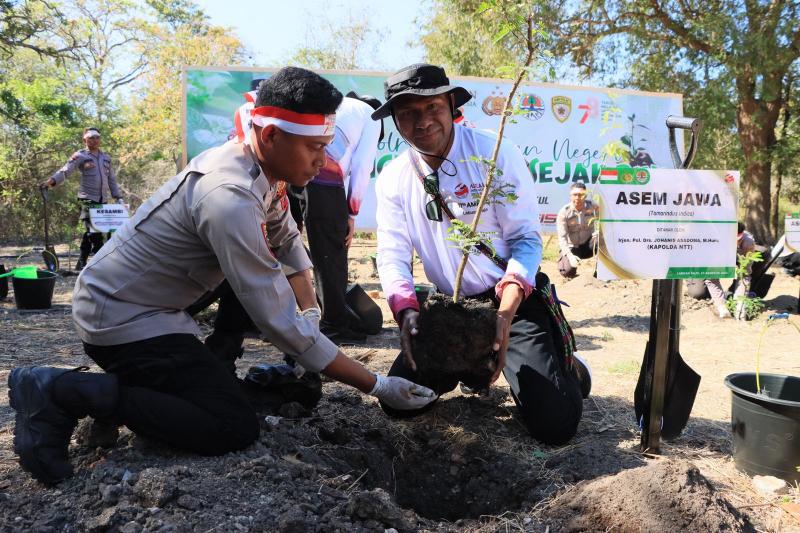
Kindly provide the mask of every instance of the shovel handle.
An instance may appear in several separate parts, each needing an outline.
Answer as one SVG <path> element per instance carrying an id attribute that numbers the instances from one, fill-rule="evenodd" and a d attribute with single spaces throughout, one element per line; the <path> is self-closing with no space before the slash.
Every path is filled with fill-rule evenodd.
<path id="1" fill-rule="evenodd" d="M 699 130 L 700 124 L 700 120 L 696 118 L 678 116 L 674 115 L 669 115 L 666 120 L 666 124 L 668 128 L 687 129 L 695 131 Z"/>
<path id="2" fill-rule="evenodd" d="M 671 115 L 666 118 L 666 125 L 669 130 L 669 141 L 671 156 L 673 160 L 674 167 L 680 169 L 687 169 L 690 165 L 696 153 L 697 147 L 697 142 L 701 125 L 701 119 Z M 690 146 L 685 158 L 681 158 L 678 150 L 675 131 L 677 129 L 691 130 Z"/>

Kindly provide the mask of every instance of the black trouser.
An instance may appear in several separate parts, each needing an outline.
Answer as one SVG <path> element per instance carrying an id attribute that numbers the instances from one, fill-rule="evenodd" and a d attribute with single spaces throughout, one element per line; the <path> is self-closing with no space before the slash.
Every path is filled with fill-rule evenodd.
<path id="1" fill-rule="evenodd" d="M 80 260 L 85 264 L 90 254 L 95 254 L 100 250 L 104 243 L 104 233 L 94 232 L 90 224 L 89 211 L 89 207 L 98 203 L 91 200 L 80 199 L 81 207 L 80 219 L 83 223 L 85 228 L 80 245 Z M 102 204 L 102 197 L 99 203 Z"/>
<path id="2" fill-rule="evenodd" d="M 104 244 L 104 235 L 101 233 L 91 232 L 87 229 L 83 234 L 80 246 L 80 258 L 85 262 L 89 256 L 97 253 Z"/>
<path id="3" fill-rule="evenodd" d="M 588 259 L 594 256 L 596 245 L 596 236 L 592 236 L 589 241 L 579 245 L 570 247 L 570 252 L 577 257 L 581 259 Z M 566 254 L 562 254 L 556 264 L 560 274 L 566 278 L 574 278 L 577 274 L 577 268 L 571 265 Z"/>
<path id="4" fill-rule="evenodd" d="M 526 426 L 533 437 L 546 444 L 563 444 L 575 435 L 582 413 L 583 402 L 579 383 L 573 371 L 567 368 L 562 349 L 556 346 L 555 326 L 549 314 L 536 298 L 530 296 L 521 305 L 512 323 L 505 367 L 503 373 L 511 388 L 511 392 Z M 394 362 L 389 372 L 389 376 L 400 376 L 415 382 L 416 373 L 407 366 L 402 352 Z M 387 414 L 398 417 L 416 416 L 430 409 L 433 404 L 415 411 L 400 411 L 381 404 Z M 436 394 L 442 394 L 454 389 L 457 384 L 457 378 L 440 390 Z"/>
<path id="5" fill-rule="evenodd" d="M 137 434 L 203 455 L 217 455 L 245 448 L 258 438 L 259 430 L 258 418 L 240 388 L 239 382 L 227 371 L 205 345 L 190 334 L 171 334 L 126 344 L 111 346 L 84 345 L 85 353 L 107 372 L 118 377 L 119 383 L 119 400 L 114 415 L 116 421 L 127 426 Z"/>
<path id="6" fill-rule="evenodd" d="M 317 286 L 317 294 L 321 304 L 322 314 L 322 322 L 333 327 L 348 327 L 350 320 L 347 310 L 345 296 L 347 288 L 348 276 L 347 248 L 345 244 L 348 228 L 348 220 L 349 214 L 345 192 L 343 187 L 319 185 L 312 182 L 306 186 L 307 202 L 305 216 L 305 223 L 311 258 L 314 267 Z"/>
<path id="7" fill-rule="evenodd" d="M 589 241 L 578 246 L 572 247 L 570 249 L 573 254 L 581 259 L 588 259 L 594 256 L 595 244 L 596 240 L 593 236 Z"/>

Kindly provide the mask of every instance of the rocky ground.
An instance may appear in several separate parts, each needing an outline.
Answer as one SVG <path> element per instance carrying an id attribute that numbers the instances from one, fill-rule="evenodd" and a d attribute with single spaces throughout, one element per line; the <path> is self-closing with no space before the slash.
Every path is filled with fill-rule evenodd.
<path id="1" fill-rule="evenodd" d="M 74 334 L 70 319 L 71 277 L 59 279 L 52 309 L 38 313 L 17 311 L 11 293 L 0 305 L 0 531 L 326 531 L 755 531 L 787 531 L 797 528 L 790 504 L 800 502 L 800 493 L 791 487 L 782 494 L 761 494 L 733 464 L 730 433 L 730 394 L 721 382 L 728 373 L 752 370 L 766 314 L 750 323 L 715 320 L 703 302 L 685 302 L 681 344 L 682 356 L 703 377 L 691 421 L 681 437 L 663 446 L 661 456 L 640 453 L 632 399 L 648 329 L 650 282 L 601 282 L 590 277 L 591 263 L 583 264 L 578 279 L 557 283 L 559 297 L 571 306 L 564 310 L 576 333 L 581 354 L 593 366 L 594 384 L 577 436 L 564 447 L 542 446 L 527 435 L 503 379 L 485 396 L 451 392 L 430 413 L 410 421 L 387 420 L 373 399 L 336 383 L 324 382 L 322 402 L 310 413 L 295 403 L 264 413 L 260 441 L 242 452 L 212 459 L 190 455 L 138 437 L 124 429 L 113 449 L 88 448 L 74 441 L 70 451 L 77 475 L 55 487 L 43 487 L 21 470 L 12 451 L 13 415 L 5 394 L 7 374 L 14 366 L 40 364 L 64 366 L 90 364 Z M 768 329 L 762 350 L 761 371 L 798 375 L 798 332 L 783 325 Z M 397 329 L 380 294 L 385 319 L 383 331 L 364 345 L 346 348 L 347 353 L 375 371 L 386 372 L 399 351 Z M 351 277 L 369 291 L 379 291 L 369 258 L 375 242 L 361 240 L 351 249 Z M 767 302 L 769 312 L 796 310 L 799 281 L 779 273 Z M 276 349 L 263 341 L 248 339 L 239 374 L 255 363 L 281 361 Z M 542 268 L 556 280 L 555 263 L 548 259 Z M 0 255 L 17 256 L 22 250 L 1 248 Z M 39 261 L 33 253 L 19 261 L 20 265 Z"/>

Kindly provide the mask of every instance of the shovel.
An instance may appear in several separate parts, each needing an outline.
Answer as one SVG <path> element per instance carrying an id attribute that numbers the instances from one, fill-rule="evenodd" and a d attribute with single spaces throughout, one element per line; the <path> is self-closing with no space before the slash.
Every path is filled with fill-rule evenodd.
<path id="1" fill-rule="evenodd" d="M 690 368 L 682 358 L 679 349 L 681 314 L 682 282 L 678 280 L 653 280 L 649 339 L 646 345 L 642 366 L 634 394 L 634 406 L 636 417 L 642 429 L 641 445 L 644 450 L 658 451 L 661 437 L 669 439 L 678 437 L 688 421 L 700 382 L 700 376 Z M 669 142 L 674 168 L 687 169 L 696 153 L 700 121 L 692 118 L 669 116 L 666 121 L 669 132 Z M 690 149 L 684 159 L 678 153 L 675 129 L 691 130 Z"/>
<path id="2" fill-rule="evenodd" d="M 48 206 L 48 194 L 46 188 L 40 188 L 40 190 L 43 200 L 44 225 L 45 243 L 44 249 L 42 253 L 42 257 L 47 270 L 54 272 L 58 271 L 59 261 L 55 251 L 54 247 L 49 244 L 49 221 L 47 204 Z"/>
<path id="3" fill-rule="evenodd" d="M 663 392 L 663 406 L 660 424 L 660 436 L 666 439 L 677 438 L 688 421 L 701 378 L 683 359 L 679 351 L 680 309 L 680 299 L 675 302 L 674 295 L 670 307 L 670 323 L 668 339 L 668 352 Z M 657 314 L 659 295 L 658 288 L 654 282 L 653 298 L 651 306 L 650 335 L 646 344 L 644 357 L 634 395 L 634 403 L 636 418 L 645 433 L 645 413 L 649 411 L 654 396 L 653 387 L 655 368 L 655 352 L 657 323 L 661 318 Z M 681 290 L 679 286 L 672 289 Z"/>

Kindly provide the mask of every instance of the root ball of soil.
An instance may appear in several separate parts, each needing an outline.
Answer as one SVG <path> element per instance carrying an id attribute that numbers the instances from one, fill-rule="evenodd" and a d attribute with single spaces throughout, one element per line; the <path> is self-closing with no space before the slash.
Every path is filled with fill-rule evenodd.
<path id="1" fill-rule="evenodd" d="M 412 353 L 418 368 L 417 381 L 439 392 L 451 391 L 459 381 L 474 389 L 488 388 L 490 378 L 496 367 L 492 349 L 496 328 L 496 311 L 493 303 L 490 299 L 481 300 L 473 299 L 454 302 L 451 297 L 438 293 L 430 295 L 421 309 L 418 323 L 420 332 L 412 338 Z"/>

